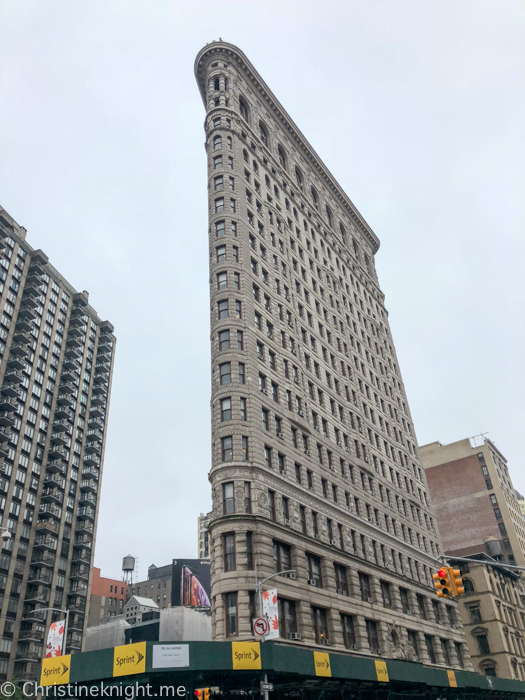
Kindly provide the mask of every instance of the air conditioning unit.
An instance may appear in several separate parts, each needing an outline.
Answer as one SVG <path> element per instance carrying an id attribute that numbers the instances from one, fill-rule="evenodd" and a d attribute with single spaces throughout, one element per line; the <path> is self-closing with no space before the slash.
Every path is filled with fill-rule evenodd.
<path id="1" fill-rule="evenodd" d="M 289 639 L 292 640 L 301 640 L 301 634 L 299 633 L 292 633 L 289 635 Z"/>
<path id="2" fill-rule="evenodd" d="M 260 390 L 263 394 L 268 395 L 268 391 L 265 389 L 263 388 Z"/>
<path id="3" fill-rule="evenodd" d="M 304 452 L 307 456 L 311 456 L 311 454 L 310 450 L 304 450 Z"/>
<path id="4" fill-rule="evenodd" d="M 334 472 L 335 472 L 335 467 L 333 465 L 329 465 L 329 469 Z"/>
<path id="5" fill-rule="evenodd" d="M 321 432 L 319 427 L 318 426 L 314 426 L 314 428 L 317 432 Z"/>
<path id="6" fill-rule="evenodd" d="M 337 445 L 342 448 L 343 448 L 343 444 L 342 442 L 338 442 Z"/>
<path id="7" fill-rule="evenodd" d="M 285 577 L 291 580 L 296 580 L 296 573 L 293 572 L 289 572 L 285 574 Z"/>
<path id="8" fill-rule="evenodd" d="M 297 351 L 293 348 L 292 350 L 291 348 L 291 352 L 293 355 L 297 355 Z"/>
<path id="9" fill-rule="evenodd" d="M 302 410 L 298 410 L 297 413 L 300 417 L 304 417 L 304 412 Z"/>
<path id="10" fill-rule="evenodd" d="M 405 614 L 410 615 L 412 615 L 412 612 L 409 610 L 407 610 Z"/>
<path id="11" fill-rule="evenodd" d="M 358 402 L 356 401 L 354 401 L 354 405 L 357 406 L 358 406 Z"/>
<path id="12" fill-rule="evenodd" d="M 390 610 L 392 609 L 392 605 L 390 604 L 386 604 L 383 606 L 387 609 L 391 609 Z"/>
<path id="13" fill-rule="evenodd" d="M 370 463 L 370 461 L 368 457 L 367 458 L 366 456 L 364 461 L 367 463 Z"/>
<path id="14" fill-rule="evenodd" d="M 315 533 L 314 535 L 315 539 L 321 540 L 320 539 L 320 535 L 319 533 Z"/>
<path id="15" fill-rule="evenodd" d="M 284 518 L 284 524 L 288 526 L 290 525 L 290 520 L 288 518 Z"/>
<path id="16" fill-rule="evenodd" d="M 338 546 L 338 544 L 337 540 L 333 539 L 329 541 L 332 546 Z"/>
<path id="17" fill-rule="evenodd" d="M 294 380 L 295 384 L 299 385 L 299 380 L 298 378 L 294 378 Z"/>
<path id="18" fill-rule="evenodd" d="M 314 587 L 317 587 L 317 583 L 316 580 L 312 579 L 309 579 L 308 582 L 308 584 Z"/>
<path id="19" fill-rule="evenodd" d="M 336 590 L 337 594 L 341 595 L 345 595 L 345 593 L 343 589 L 341 588 L 337 588 Z"/>
<path id="20" fill-rule="evenodd" d="M 350 448 L 348 447 L 346 447 L 345 450 L 349 453 L 350 452 Z"/>
<path id="21" fill-rule="evenodd" d="M 368 599 L 367 597 L 367 602 L 369 603 L 373 603 L 373 600 L 370 596 Z"/>
<path id="22" fill-rule="evenodd" d="M 358 645 L 356 644 L 352 644 L 348 647 L 352 650 L 356 650 L 358 649 Z"/>
<path id="23" fill-rule="evenodd" d="M 358 427 L 360 428 L 358 429 L 360 433 L 363 433 L 363 431 L 362 427 Z"/>
<path id="24" fill-rule="evenodd" d="M 272 335 L 270 332 L 267 332 L 267 337 L 271 339 L 272 339 L 273 336 Z"/>
<path id="25" fill-rule="evenodd" d="M 280 439 L 284 439 L 284 434 L 282 433 L 277 433 L 277 437 Z"/>
<path id="26" fill-rule="evenodd" d="M 292 321 L 288 321 L 288 323 L 289 327 L 293 328 L 293 323 Z"/>

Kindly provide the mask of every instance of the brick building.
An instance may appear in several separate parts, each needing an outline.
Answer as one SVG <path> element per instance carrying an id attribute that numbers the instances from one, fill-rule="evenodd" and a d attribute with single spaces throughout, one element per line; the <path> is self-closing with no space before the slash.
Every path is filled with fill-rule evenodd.
<path id="1" fill-rule="evenodd" d="M 520 573 L 507 569 L 499 569 L 480 563 L 455 562 L 451 559 L 451 563 L 461 569 L 465 590 L 465 594 L 458 599 L 460 612 L 463 623 L 472 662 L 475 671 L 486 675 L 512 679 L 525 679 L 525 587 Z M 484 553 L 475 556 L 482 562 L 490 562 L 491 558 Z"/>
<path id="2" fill-rule="evenodd" d="M 275 577 L 268 585 L 278 588 L 281 639 L 321 648 L 328 645 L 362 654 L 418 659 L 425 663 L 459 667 L 470 664 L 456 602 L 443 603 L 435 598 L 431 576 L 442 549 L 428 495 L 411 417 L 374 263 L 379 240 L 252 65 L 238 47 L 214 41 L 199 52 L 194 70 L 206 110 L 205 131 L 208 174 L 212 359 L 212 514 L 209 526 L 212 573 L 212 623 L 214 640 L 252 638 L 251 621 L 257 611 L 254 568 L 260 579 L 293 568 L 292 574 Z"/>
<path id="3" fill-rule="evenodd" d="M 93 627 L 109 620 L 110 618 L 123 613 L 124 605 L 127 595 L 127 583 L 121 580 L 102 577 L 100 573 L 101 569 L 93 566 L 93 571 L 88 619 L 88 627 Z"/>
<path id="4" fill-rule="evenodd" d="M 428 484 L 431 499 L 436 515 L 445 553 L 460 556 L 484 552 L 513 564 L 525 567 L 525 522 L 509 472 L 506 459 L 493 442 L 486 438 L 481 445 L 476 445 L 474 439 L 465 439 L 446 445 L 436 442 L 420 447 L 420 453 Z"/>

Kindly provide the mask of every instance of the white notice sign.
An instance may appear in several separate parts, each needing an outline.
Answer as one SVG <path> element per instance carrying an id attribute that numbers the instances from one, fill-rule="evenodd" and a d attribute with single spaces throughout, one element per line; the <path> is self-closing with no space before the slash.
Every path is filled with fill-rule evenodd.
<path id="1" fill-rule="evenodd" d="M 189 644 L 183 644 L 179 645 L 173 644 L 159 644 L 153 646 L 152 668 L 166 668 L 189 667 Z"/>

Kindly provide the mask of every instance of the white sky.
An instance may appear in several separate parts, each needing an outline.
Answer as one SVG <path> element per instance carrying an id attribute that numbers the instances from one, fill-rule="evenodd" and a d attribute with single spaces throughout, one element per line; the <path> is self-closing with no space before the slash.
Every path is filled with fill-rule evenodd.
<path id="1" fill-rule="evenodd" d="M 206 169 L 203 128 L 204 110 L 193 75 L 193 61 L 202 45 L 220 37 L 241 47 L 381 239 L 377 265 L 419 442 L 451 442 L 486 430 L 508 459 L 515 486 L 525 492 L 523 451 L 524 395 L 523 267 L 524 247 L 525 4 L 518 1 L 325 0 L 205 1 L 184 4 L 170 0 L 0 0 L 0 202 L 28 232 L 28 242 L 47 253 L 51 261 L 78 290 L 89 289 L 91 304 L 116 327 L 117 345 L 95 562 L 107 576 L 119 576 L 122 555 L 137 555 L 142 578 L 149 564 L 164 565 L 174 557 L 197 556 L 197 515 L 211 506 L 207 473 L 210 462 L 209 398 L 210 394 Z"/>

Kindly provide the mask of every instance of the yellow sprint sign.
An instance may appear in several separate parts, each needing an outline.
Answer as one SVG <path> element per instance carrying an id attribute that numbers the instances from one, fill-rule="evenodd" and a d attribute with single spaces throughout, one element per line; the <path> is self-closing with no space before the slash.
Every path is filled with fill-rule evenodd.
<path id="1" fill-rule="evenodd" d="M 386 662 L 381 660 L 375 659 L 375 667 L 377 680 L 381 682 L 389 682 L 389 678 L 388 673 Z"/>
<path id="2" fill-rule="evenodd" d="M 261 657 L 260 642 L 232 642 L 232 666 L 233 670 L 241 670 L 252 669 L 261 670 Z"/>
<path id="3" fill-rule="evenodd" d="M 41 686 L 48 686 L 56 684 L 69 684 L 71 660 L 71 655 L 48 658 L 43 658 L 42 665 L 40 683 Z"/>
<path id="4" fill-rule="evenodd" d="M 146 665 L 146 642 L 141 642 L 137 643 L 114 647 L 113 676 L 120 676 L 134 674 L 145 673 Z"/>
<path id="5" fill-rule="evenodd" d="M 330 658 L 328 653 L 324 652 L 314 652 L 314 660 L 315 672 L 317 676 L 331 677 L 331 673 Z"/>

